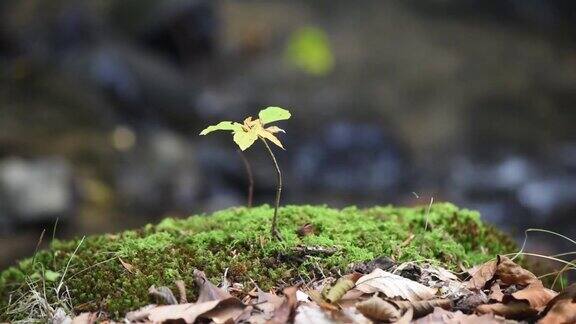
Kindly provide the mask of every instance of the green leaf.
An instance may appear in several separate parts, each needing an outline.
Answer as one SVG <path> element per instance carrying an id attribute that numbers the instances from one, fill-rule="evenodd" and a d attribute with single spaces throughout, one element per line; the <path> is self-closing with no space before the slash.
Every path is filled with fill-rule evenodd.
<path id="1" fill-rule="evenodd" d="M 49 270 L 46 270 L 44 274 L 44 278 L 48 281 L 49 281 L 53 282 L 57 280 L 61 275 L 60 273 Z"/>
<path id="2" fill-rule="evenodd" d="M 287 110 L 279 107 L 267 107 L 259 112 L 259 119 L 263 126 L 264 125 L 273 122 L 281 120 L 286 120 L 290 118 L 291 117 L 291 113 Z"/>
<path id="3" fill-rule="evenodd" d="M 248 148 L 257 140 L 258 136 L 256 132 L 255 131 L 251 131 L 247 132 L 243 130 L 240 131 L 236 132 L 235 131 L 233 138 L 234 141 L 239 147 L 242 151 L 246 150 Z"/>
<path id="4" fill-rule="evenodd" d="M 227 121 L 223 121 L 216 125 L 213 125 L 206 128 L 199 134 L 202 135 L 206 135 L 214 131 L 232 131 L 236 132 L 242 130 L 242 125 L 238 123 L 234 122 Z"/>

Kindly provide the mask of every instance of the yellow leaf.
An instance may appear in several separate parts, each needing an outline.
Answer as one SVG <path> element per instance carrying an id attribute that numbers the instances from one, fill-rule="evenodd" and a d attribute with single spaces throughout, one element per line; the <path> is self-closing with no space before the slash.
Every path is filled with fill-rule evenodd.
<path id="1" fill-rule="evenodd" d="M 250 147 L 257 139 L 258 135 L 255 131 L 251 130 L 247 132 L 243 130 L 239 131 L 235 131 L 233 138 L 234 142 L 238 145 L 241 150 L 243 151 Z"/>
<path id="2" fill-rule="evenodd" d="M 258 129 L 257 132 L 258 135 L 265 139 L 266 139 L 270 141 L 281 148 L 284 149 L 283 145 L 282 144 L 276 136 L 271 133 L 267 131 L 262 129 Z"/>

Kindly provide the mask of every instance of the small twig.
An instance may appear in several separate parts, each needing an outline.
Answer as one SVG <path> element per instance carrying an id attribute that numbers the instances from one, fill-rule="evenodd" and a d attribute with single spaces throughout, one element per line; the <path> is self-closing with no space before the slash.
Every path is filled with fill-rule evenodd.
<path id="1" fill-rule="evenodd" d="M 274 216 L 273 216 L 271 232 L 272 236 L 280 240 L 282 239 L 279 232 L 277 228 L 277 218 L 278 210 L 280 202 L 282 190 L 282 174 L 279 165 L 275 156 L 272 150 L 269 145 L 265 139 L 261 138 L 261 139 L 269 153 L 270 156 L 275 166 L 277 174 L 277 185 L 278 183 L 275 202 Z"/>
<path id="2" fill-rule="evenodd" d="M 36 255 L 41 244 L 45 233 L 45 229 L 43 229 L 39 238 L 36 245 L 33 257 L 32 263 L 34 266 Z"/>
<path id="3" fill-rule="evenodd" d="M 248 186 L 248 196 L 247 207 L 250 208 L 253 206 L 254 183 L 254 179 L 252 170 L 250 162 L 248 160 L 242 150 L 237 150 L 237 152 L 241 158 L 245 167 L 247 176 L 248 178 L 249 185 Z"/>
<path id="4" fill-rule="evenodd" d="M 435 198 L 431 197 L 430 202 L 427 209 L 425 217 L 425 229 L 423 230 L 427 231 L 429 220 L 429 215 L 434 199 Z"/>
<path id="5" fill-rule="evenodd" d="M 75 255 L 82 244 L 85 238 L 85 235 L 81 240 L 72 254 L 69 259 L 63 273 L 59 284 L 56 289 L 56 295 L 59 295 L 60 290 L 62 286 L 64 279 L 69 267 L 72 260 Z"/>

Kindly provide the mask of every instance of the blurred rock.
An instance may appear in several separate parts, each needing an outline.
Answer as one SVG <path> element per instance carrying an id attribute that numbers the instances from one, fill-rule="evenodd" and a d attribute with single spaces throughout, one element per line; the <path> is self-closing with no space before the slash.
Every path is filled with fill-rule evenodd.
<path id="1" fill-rule="evenodd" d="M 71 215 L 74 207 L 74 194 L 72 169 L 66 161 L 60 158 L 50 158 L 46 157 L 33 160 L 26 160 L 18 158 L 10 158 L 3 160 L 0 164 L 0 196 L 2 215 L 7 216 L 15 223 L 43 222 L 52 220 L 56 218 L 65 219 Z"/>
<path id="2" fill-rule="evenodd" d="M 194 155 L 194 146 L 183 137 L 166 129 L 153 128 L 143 133 L 136 140 L 139 144 L 131 151 L 123 153 L 116 172 L 116 183 L 121 206 L 126 209 L 150 215 L 158 216 L 164 212 L 172 210 L 189 211 L 195 204 L 199 190 L 199 173 Z"/>

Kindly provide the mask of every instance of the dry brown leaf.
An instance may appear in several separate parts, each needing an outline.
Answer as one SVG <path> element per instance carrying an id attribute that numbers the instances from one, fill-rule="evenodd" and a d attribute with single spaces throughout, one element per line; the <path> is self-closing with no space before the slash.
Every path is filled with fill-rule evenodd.
<path id="1" fill-rule="evenodd" d="M 148 311 L 147 319 L 155 323 L 162 323 L 168 321 L 173 321 L 182 320 L 186 323 L 193 323 L 201 315 L 215 308 L 220 302 L 216 300 L 194 304 L 193 303 L 161 306 L 156 307 Z"/>
<path id="2" fill-rule="evenodd" d="M 219 288 L 213 284 L 207 279 L 205 273 L 199 270 L 194 269 L 194 279 L 200 290 L 199 297 L 197 303 L 216 300 L 222 300 L 233 297 L 229 293 Z"/>
<path id="3" fill-rule="evenodd" d="M 234 322 L 239 316 L 243 314 L 244 310 L 246 307 L 241 301 L 236 298 L 227 298 L 229 299 L 222 300 L 216 307 L 209 311 L 205 313 L 200 315 L 200 317 L 212 320 L 215 324 Z"/>
<path id="4" fill-rule="evenodd" d="M 504 256 L 498 256 L 498 260 L 499 260 L 496 271 L 496 274 L 502 283 L 509 285 L 515 284 L 525 286 L 535 283 L 542 283 L 534 274 L 518 265 L 508 258 Z"/>
<path id="5" fill-rule="evenodd" d="M 374 296 L 364 301 L 360 302 L 356 304 L 356 309 L 362 314 L 368 318 L 377 321 L 395 321 L 400 318 L 401 314 L 397 308 L 392 304 L 378 297 Z"/>
<path id="6" fill-rule="evenodd" d="M 352 273 L 354 274 L 346 275 L 337 280 L 333 287 L 327 291 L 324 297 L 331 303 L 335 303 L 341 299 L 348 291 L 354 287 L 356 282 L 361 275 L 356 273 Z"/>
<path id="7" fill-rule="evenodd" d="M 187 303 L 186 289 L 185 284 L 183 280 L 176 280 L 175 283 L 178 289 L 180 298 L 179 301 L 179 303 Z"/>
<path id="8" fill-rule="evenodd" d="M 129 273 L 134 274 L 136 269 L 135 268 L 132 264 L 129 263 L 124 261 L 122 258 L 118 257 L 119 260 L 124 269 L 128 271 Z"/>
<path id="9" fill-rule="evenodd" d="M 502 302 L 504 295 L 499 284 L 498 283 L 494 283 L 491 288 L 490 290 L 489 299 L 491 301 Z"/>
<path id="10" fill-rule="evenodd" d="M 551 290 L 544 287 L 539 283 L 535 283 L 530 285 L 529 286 L 510 295 L 504 297 L 503 301 L 506 303 L 512 298 L 518 300 L 524 300 L 528 301 L 533 308 L 537 308 L 545 306 L 558 294 Z"/>
<path id="11" fill-rule="evenodd" d="M 268 323 L 273 324 L 283 324 L 288 322 L 292 316 L 295 309 L 297 305 L 297 301 L 296 297 L 297 287 L 287 287 L 283 292 L 286 297 L 284 301 L 274 312 L 273 316 Z"/>
<path id="12" fill-rule="evenodd" d="M 437 290 L 432 288 L 427 287 L 417 282 L 380 269 L 375 269 L 373 272 L 360 278 L 356 283 L 356 289 L 366 293 L 380 292 L 390 298 L 399 297 L 412 301 L 426 300 L 431 299 L 435 296 Z"/>
<path id="13" fill-rule="evenodd" d="M 576 301 L 569 299 L 561 299 L 554 303 L 554 304 L 547 313 L 538 323 L 543 324 L 576 323 Z"/>
<path id="14" fill-rule="evenodd" d="M 479 316 L 474 314 L 470 315 L 465 314 L 460 311 L 454 312 L 447 311 L 441 308 L 435 308 L 433 313 L 412 322 L 415 324 L 464 324 L 500 324 L 507 323 L 507 321 L 500 317 L 496 318 L 494 314 L 487 314 Z"/>
<path id="15" fill-rule="evenodd" d="M 163 286 L 156 288 L 153 284 L 149 289 L 148 293 L 160 304 L 171 305 L 178 304 L 178 302 L 175 297 L 170 288 Z"/>
<path id="16" fill-rule="evenodd" d="M 539 323 L 576 323 L 576 283 L 573 283 L 550 301 L 545 309 L 542 313 L 543 317 Z"/>
<path id="17" fill-rule="evenodd" d="M 279 308 L 284 302 L 286 298 L 284 297 L 278 296 L 274 294 L 265 292 L 258 288 L 257 297 L 258 295 L 257 303 L 254 307 L 262 311 L 264 319 L 268 320 L 272 318 L 275 310 Z"/>
<path id="18" fill-rule="evenodd" d="M 143 311 L 147 315 L 143 318 L 155 323 L 161 323 L 169 321 L 176 321 L 181 320 L 187 323 L 194 323 L 196 319 L 201 317 L 210 319 L 217 323 L 224 323 L 235 318 L 241 314 L 245 307 L 237 298 L 232 297 L 222 300 L 214 300 L 205 302 L 159 306 Z M 139 317 L 142 318 L 142 313 Z"/>
<path id="19" fill-rule="evenodd" d="M 500 303 L 480 305 L 476 309 L 477 314 L 493 314 L 502 316 L 508 319 L 513 319 L 520 320 L 525 319 L 536 316 L 538 313 L 538 311 L 531 307 L 528 303 L 519 301 L 512 301 L 507 304 Z"/>
<path id="20" fill-rule="evenodd" d="M 307 223 L 298 228 L 297 232 L 298 236 L 302 237 L 311 235 L 315 234 L 316 230 L 316 229 L 314 225 L 310 223 Z"/>
<path id="21" fill-rule="evenodd" d="M 496 272 L 497 267 L 497 263 L 496 259 L 485 263 L 479 267 L 475 269 L 469 270 L 472 276 L 466 285 L 466 288 L 472 290 L 479 290 L 483 289 L 487 282 L 493 279 Z"/>
<path id="22" fill-rule="evenodd" d="M 413 318 L 419 318 L 424 316 L 432 312 L 435 307 L 440 307 L 444 309 L 450 309 L 452 306 L 452 301 L 448 299 L 434 299 L 430 300 L 418 301 L 413 302 L 407 301 L 389 301 L 398 307 L 402 312 L 406 311 L 410 308 L 414 310 Z"/>

